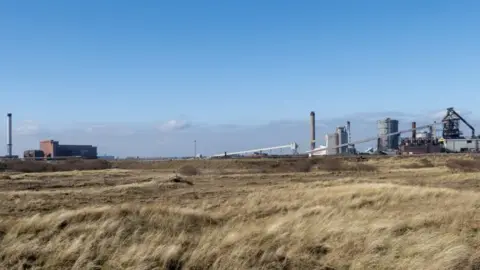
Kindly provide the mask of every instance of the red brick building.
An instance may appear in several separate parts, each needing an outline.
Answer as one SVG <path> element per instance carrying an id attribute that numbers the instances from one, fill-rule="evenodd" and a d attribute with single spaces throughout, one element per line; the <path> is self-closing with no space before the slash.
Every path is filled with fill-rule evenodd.
<path id="1" fill-rule="evenodd" d="M 44 153 L 47 158 L 69 157 L 76 156 L 86 158 L 97 158 L 97 147 L 90 145 L 60 145 L 58 141 L 50 140 L 45 140 L 40 142 L 40 148 Z"/>

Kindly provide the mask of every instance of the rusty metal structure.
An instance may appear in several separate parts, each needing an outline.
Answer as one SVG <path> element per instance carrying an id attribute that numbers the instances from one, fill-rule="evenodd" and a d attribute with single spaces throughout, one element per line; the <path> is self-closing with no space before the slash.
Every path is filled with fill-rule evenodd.
<path id="1" fill-rule="evenodd" d="M 400 143 L 399 150 L 400 154 L 417 154 L 438 153 L 442 152 L 442 146 L 440 142 L 433 132 L 433 128 L 431 125 L 428 132 L 424 132 L 417 134 L 417 127 L 416 122 L 412 122 L 412 133 L 410 138 L 402 138 Z"/>
<path id="2" fill-rule="evenodd" d="M 474 127 L 463 118 L 460 114 L 455 111 L 453 107 L 449 107 L 451 108 L 447 108 L 447 113 L 445 116 L 442 120 L 443 126 L 443 130 L 442 137 L 445 139 L 462 139 L 464 138 L 460 130 L 460 121 L 467 125 L 471 131 L 472 136 L 470 137 L 475 138 L 475 131 Z"/>
<path id="3" fill-rule="evenodd" d="M 475 136 L 475 130 L 473 126 L 464 118 L 452 107 L 447 108 L 447 112 L 445 116 L 442 120 L 443 128 L 441 143 L 446 152 L 456 153 L 461 152 L 480 152 L 480 138 Z M 471 137 L 467 137 L 462 134 L 460 127 L 461 121 L 470 129 L 471 133 Z"/>

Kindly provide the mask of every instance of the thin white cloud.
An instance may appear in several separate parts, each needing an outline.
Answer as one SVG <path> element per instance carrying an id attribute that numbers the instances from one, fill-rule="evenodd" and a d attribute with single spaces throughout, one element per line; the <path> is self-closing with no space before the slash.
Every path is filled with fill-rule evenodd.
<path id="1" fill-rule="evenodd" d="M 96 131 L 101 130 L 107 128 L 107 125 L 94 125 L 89 127 L 88 127 L 84 130 L 88 133 L 94 133 Z"/>
<path id="2" fill-rule="evenodd" d="M 127 125 L 123 125 L 103 124 L 95 124 L 85 128 L 85 132 L 92 135 L 99 134 L 97 135 L 106 134 L 110 134 L 118 136 L 126 136 L 135 134 L 136 132 L 133 128 Z"/>
<path id="3" fill-rule="evenodd" d="M 158 128 L 160 131 L 167 132 L 177 130 L 181 130 L 189 128 L 191 125 L 190 123 L 184 120 L 170 120 L 160 125 Z"/>
<path id="4" fill-rule="evenodd" d="M 393 111 L 386 111 L 382 112 L 361 112 L 354 114 L 344 115 L 346 116 L 341 117 L 341 119 L 348 119 L 352 121 L 359 120 L 357 119 L 362 119 L 362 121 L 376 122 L 376 121 L 388 118 L 399 120 L 408 120 L 413 118 L 417 118 L 419 116 L 416 114 L 408 113 Z"/>
<path id="5" fill-rule="evenodd" d="M 16 135 L 37 135 L 40 131 L 40 125 L 36 122 L 32 120 L 26 120 L 22 122 L 21 122 L 19 126 L 13 128 L 13 132 L 14 131 Z"/>

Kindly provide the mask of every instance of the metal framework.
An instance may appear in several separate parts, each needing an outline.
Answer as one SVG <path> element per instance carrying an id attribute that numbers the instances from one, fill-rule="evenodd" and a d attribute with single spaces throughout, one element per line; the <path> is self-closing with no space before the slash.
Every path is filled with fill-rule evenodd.
<path id="1" fill-rule="evenodd" d="M 414 130 L 418 130 L 428 128 L 432 128 L 436 123 L 432 124 L 431 124 L 405 130 L 395 132 L 378 136 L 368 138 L 348 143 L 342 144 L 337 145 L 333 147 L 330 147 L 330 149 L 334 149 L 346 146 L 351 145 L 359 144 L 376 140 L 383 138 L 400 134 L 410 132 Z M 323 151 L 325 151 L 325 149 L 316 149 L 314 150 L 308 151 L 305 153 L 313 153 Z"/>
<path id="2" fill-rule="evenodd" d="M 472 138 L 475 138 L 475 129 L 459 114 L 455 111 L 453 107 L 449 107 L 451 108 L 447 108 L 447 112 L 446 116 L 442 119 L 443 126 L 443 130 L 442 137 L 445 139 L 458 139 L 462 138 L 462 135 L 460 129 L 460 121 L 461 121 L 469 127 L 472 133 Z"/>
<path id="3" fill-rule="evenodd" d="M 241 151 L 233 152 L 226 152 L 219 154 L 212 155 L 211 157 L 218 157 L 236 155 L 240 155 L 250 153 L 261 152 L 273 150 L 286 149 L 291 149 L 293 153 L 293 154 L 297 154 L 298 144 L 296 143 L 290 143 L 290 144 L 278 146 L 262 148 L 250 150 Z"/>

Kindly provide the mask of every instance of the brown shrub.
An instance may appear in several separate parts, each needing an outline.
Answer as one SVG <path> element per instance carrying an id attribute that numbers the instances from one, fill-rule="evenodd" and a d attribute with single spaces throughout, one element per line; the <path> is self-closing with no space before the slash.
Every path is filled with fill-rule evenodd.
<path id="1" fill-rule="evenodd" d="M 142 170 L 161 169 L 165 169 L 164 166 L 169 161 L 153 161 L 131 160 L 117 160 L 112 162 L 112 166 L 115 168 L 133 170 Z M 168 165 L 167 168 L 169 168 Z"/>
<path id="2" fill-rule="evenodd" d="M 326 159 L 322 162 L 321 162 L 317 165 L 320 170 L 333 171 L 376 171 L 377 167 L 374 166 L 369 164 L 361 163 L 349 164 L 339 159 Z"/>
<path id="3" fill-rule="evenodd" d="M 479 172 L 480 170 L 480 160 L 475 160 L 455 159 L 450 159 L 446 161 L 446 167 L 455 172 Z"/>
<path id="4" fill-rule="evenodd" d="M 347 166 L 346 170 L 355 171 L 366 171 L 370 172 L 377 171 L 377 167 L 373 165 L 369 164 L 359 163 L 360 164 L 356 164 Z"/>
<path id="5" fill-rule="evenodd" d="M 193 182 L 190 181 L 179 176 L 175 176 L 171 178 L 170 177 L 169 181 L 177 183 L 184 183 L 190 185 L 194 185 Z"/>
<path id="6" fill-rule="evenodd" d="M 321 170 L 332 171 L 339 171 L 344 170 L 343 162 L 341 160 L 337 159 L 325 159 L 320 161 L 319 161 L 317 165 L 317 168 Z"/>
<path id="7" fill-rule="evenodd" d="M 186 176 L 190 176 L 197 175 L 199 173 L 197 169 L 197 168 L 194 167 L 190 165 L 185 165 L 181 167 L 180 167 L 177 172 L 182 175 Z"/>
<path id="8" fill-rule="evenodd" d="M 83 170 L 100 170 L 109 169 L 112 167 L 110 162 L 106 160 L 94 159 L 96 160 L 90 160 L 74 159 L 72 160 L 68 160 L 64 162 L 60 163 L 54 165 L 54 170 L 57 171 L 62 171 Z"/>
<path id="9" fill-rule="evenodd" d="M 297 160 L 293 165 L 293 170 L 296 172 L 310 172 L 312 168 L 312 164 L 313 165 L 311 160 Z"/>
<path id="10" fill-rule="evenodd" d="M 17 172 L 29 173 L 38 172 L 70 171 L 77 170 L 100 170 L 107 169 L 111 168 L 111 163 L 105 160 L 97 160 L 71 159 L 73 160 L 59 161 L 50 163 L 45 161 L 25 160 L 12 160 L 6 161 L 0 165 L 0 169 Z"/>
<path id="11" fill-rule="evenodd" d="M 27 173 L 40 172 L 48 172 L 55 171 L 54 168 L 53 164 L 48 163 L 43 161 L 39 161 L 25 160 L 26 161 L 18 160 L 10 160 L 5 162 L 6 166 L 6 170 L 10 171 Z"/>
<path id="12" fill-rule="evenodd" d="M 477 251 L 472 257 L 471 255 L 470 262 L 470 269 L 475 270 L 480 270 L 480 251 Z"/>
<path id="13" fill-rule="evenodd" d="M 418 161 L 413 163 L 407 164 L 405 164 L 401 166 L 403 168 L 410 169 L 427 168 L 431 168 L 436 166 L 429 160 L 425 158 L 423 158 Z"/>
<path id="14" fill-rule="evenodd" d="M 6 170 L 7 170 L 8 167 L 6 163 L 4 162 L 0 162 L 0 172 L 2 172 Z"/>
<path id="15" fill-rule="evenodd" d="M 255 168 L 247 170 L 248 173 L 255 174 L 263 174 L 271 172 L 273 170 L 270 170 L 270 171 L 264 168 Z"/>
<path id="16" fill-rule="evenodd" d="M 233 174 L 233 173 L 226 170 L 222 168 L 218 168 L 220 169 L 216 169 L 213 173 L 213 174 L 220 175 L 229 175 Z"/>
<path id="17" fill-rule="evenodd" d="M 435 167 L 435 164 L 431 161 L 426 158 L 421 158 L 423 159 L 419 160 L 419 164 L 423 166 L 424 167 Z"/>

